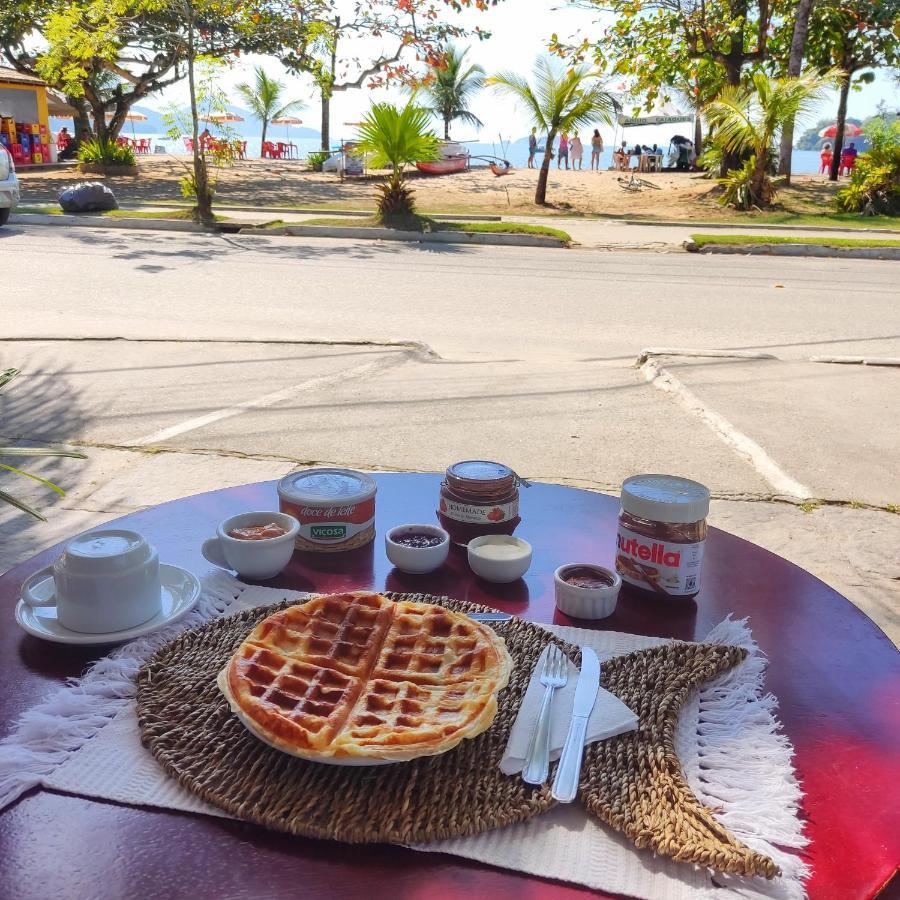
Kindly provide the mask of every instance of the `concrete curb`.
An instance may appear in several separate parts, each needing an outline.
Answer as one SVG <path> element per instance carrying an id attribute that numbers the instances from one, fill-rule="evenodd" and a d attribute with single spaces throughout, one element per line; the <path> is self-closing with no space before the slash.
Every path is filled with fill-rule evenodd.
<path id="1" fill-rule="evenodd" d="M 400 241 L 418 243 L 432 243 L 478 245 L 493 245 L 556 248 L 568 246 L 565 241 L 548 236 L 520 234 L 448 232 L 423 232 L 405 231 L 383 228 L 363 228 L 347 226 L 323 226 L 287 225 L 282 228 L 274 229 L 243 229 L 242 234 L 261 234 L 282 233 L 290 236 Z"/>
<path id="2" fill-rule="evenodd" d="M 126 218 L 112 218 L 97 216 L 48 215 L 44 214 L 19 214 L 10 216 L 10 223 L 22 225 L 41 225 L 204 233 L 210 234 L 221 233 L 274 236 L 282 235 L 308 237 L 403 241 L 417 243 L 430 243 L 565 248 L 568 242 L 548 236 L 520 234 L 448 232 L 436 232 L 424 233 L 376 228 L 360 228 L 337 226 L 316 226 L 288 225 L 276 228 L 259 228 L 245 223 L 225 222 L 211 228 L 205 228 L 193 222 L 160 219 Z"/>
<path id="3" fill-rule="evenodd" d="M 694 231 L 701 229 L 730 230 L 773 230 L 790 232 L 795 231 L 808 231 L 849 234 L 880 234 L 900 236 L 900 229 L 896 230 L 881 228 L 843 228 L 836 226 L 794 225 L 761 223 L 757 224 L 736 222 L 737 223 L 716 223 L 700 222 L 692 220 L 657 220 L 647 221 L 627 219 L 612 220 L 620 224 L 638 226 L 687 227 Z"/>
<path id="4" fill-rule="evenodd" d="M 811 362 L 850 365 L 881 366 L 891 367 L 900 367 L 900 358 L 882 357 L 860 357 L 838 356 L 815 356 L 810 358 Z"/>
<path id="5" fill-rule="evenodd" d="M 12 214 L 9 220 L 10 224 L 106 228 L 133 230 L 155 230 L 177 232 L 213 233 L 211 230 L 192 222 L 175 220 L 133 218 L 112 218 L 101 216 L 89 216 L 34 214 Z"/>
<path id="6" fill-rule="evenodd" d="M 900 247 L 867 247 L 851 248 L 831 247 L 823 245 L 809 244 L 749 244 L 739 245 L 707 244 L 700 248 L 694 241 L 685 241 L 683 245 L 687 252 L 710 254 L 753 255 L 856 259 L 900 260 Z"/>

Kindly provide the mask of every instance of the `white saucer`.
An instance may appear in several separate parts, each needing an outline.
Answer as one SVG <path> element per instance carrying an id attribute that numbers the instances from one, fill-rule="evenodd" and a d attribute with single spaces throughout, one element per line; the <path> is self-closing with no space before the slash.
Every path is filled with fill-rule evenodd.
<path id="1" fill-rule="evenodd" d="M 117 643 L 133 639 L 159 629 L 178 620 L 195 606 L 200 594 L 199 580 L 190 572 L 174 565 L 160 564 L 160 575 L 162 584 L 160 613 L 143 623 L 132 628 L 108 633 L 82 633 L 65 628 L 57 621 L 56 606 L 32 607 L 20 599 L 15 607 L 15 618 L 20 627 L 33 636 L 53 642 L 80 645 L 92 645 Z M 52 574 L 34 584 L 32 590 L 35 595 L 42 599 L 52 596 L 54 588 Z"/>

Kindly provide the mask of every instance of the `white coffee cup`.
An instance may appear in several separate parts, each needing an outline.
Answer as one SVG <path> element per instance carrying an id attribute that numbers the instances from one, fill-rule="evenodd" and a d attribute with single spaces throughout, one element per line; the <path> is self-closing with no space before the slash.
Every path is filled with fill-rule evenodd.
<path id="1" fill-rule="evenodd" d="M 236 571 L 238 575 L 257 580 L 272 578 L 285 568 L 293 553 L 295 539 L 299 529 L 298 519 L 285 513 L 270 511 L 257 511 L 238 514 L 223 521 L 217 526 L 216 537 L 205 540 L 200 551 L 207 560 L 217 566 Z M 237 539 L 228 534 L 234 529 L 266 524 L 274 523 L 284 529 L 287 533 L 275 537 L 258 540 Z"/>
<path id="2" fill-rule="evenodd" d="M 161 611 L 161 586 L 157 551 L 137 532 L 123 529 L 103 528 L 87 532 L 70 541 L 56 562 L 31 576 L 22 586 L 22 600 L 32 607 L 56 606 L 58 622 L 64 627 L 77 632 L 103 634 L 132 628 L 149 620 Z M 33 591 L 35 584 L 52 573 L 54 590 L 50 597 L 39 597 Z"/>

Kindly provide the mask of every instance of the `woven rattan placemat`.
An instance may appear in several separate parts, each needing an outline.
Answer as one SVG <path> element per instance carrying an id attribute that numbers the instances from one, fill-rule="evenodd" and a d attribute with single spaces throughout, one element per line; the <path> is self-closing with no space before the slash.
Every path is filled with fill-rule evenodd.
<path id="1" fill-rule="evenodd" d="M 137 706 L 142 741 L 170 775 L 203 799 L 242 819 L 293 834 L 352 842 L 418 843 L 467 836 L 532 818 L 554 805 L 547 786 L 535 788 L 500 772 L 498 767 L 532 670 L 545 645 L 555 638 L 538 626 L 515 618 L 496 626 L 516 664 L 508 686 L 498 697 L 499 710 L 491 729 L 442 755 L 381 767 L 339 767 L 308 762 L 280 752 L 257 740 L 233 715 L 216 684 L 216 676 L 252 628 L 269 614 L 291 605 L 291 601 L 241 612 L 187 631 L 157 652 L 139 672 Z M 639 730 L 586 747 L 580 795 L 587 809 L 643 847 L 652 847 L 657 853 L 730 873 L 774 875 L 773 862 L 736 841 L 695 798 L 683 778 L 673 743 L 678 712 L 690 691 L 742 661 L 743 649 L 701 644 L 673 644 L 620 656 L 604 664 L 601 682 L 639 715 Z M 432 596 L 387 594 L 393 598 L 435 603 L 463 612 L 486 611 L 486 607 Z M 580 663 L 578 648 L 558 642 L 576 663 Z"/>

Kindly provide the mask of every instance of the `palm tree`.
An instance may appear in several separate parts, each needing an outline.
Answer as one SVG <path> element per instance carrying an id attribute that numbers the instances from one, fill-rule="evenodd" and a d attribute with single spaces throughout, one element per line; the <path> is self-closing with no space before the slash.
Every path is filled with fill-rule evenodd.
<path id="1" fill-rule="evenodd" d="M 446 49 L 438 63 L 431 66 L 430 76 L 422 90 L 428 102 L 429 111 L 444 122 L 444 139 L 449 140 L 449 130 L 451 122 L 458 119 L 470 125 L 481 127 L 482 123 L 469 109 L 469 103 L 473 95 L 484 86 L 484 71 L 477 63 L 464 68 L 464 61 L 469 49 L 461 51 L 451 46 Z"/>
<path id="2" fill-rule="evenodd" d="M 261 145 L 265 143 L 268 124 L 271 120 L 279 118 L 304 108 L 305 104 L 300 99 L 283 103 L 284 84 L 276 79 L 269 77 L 262 66 L 254 66 L 255 81 L 253 85 L 242 83 L 237 85 L 237 89 L 244 99 L 253 115 L 262 122 Z"/>
<path id="3" fill-rule="evenodd" d="M 403 108 L 387 103 L 375 103 L 360 123 L 358 150 L 371 155 L 371 164 L 376 168 L 389 168 L 391 172 L 383 184 L 379 186 L 378 215 L 384 221 L 412 216 L 414 212 L 413 191 L 403 182 L 403 168 L 409 163 L 439 159 L 438 138 L 429 128 L 430 111 L 410 100 Z"/>
<path id="4" fill-rule="evenodd" d="M 544 205 L 546 201 L 546 190 L 553 143 L 559 131 L 573 132 L 580 127 L 601 121 L 609 125 L 618 106 L 613 97 L 603 90 L 596 73 L 580 66 L 565 71 L 545 57 L 538 57 L 533 72 L 533 86 L 520 76 L 510 72 L 500 73 L 488 79 L 487 83 L 512 96 L 528 109 L 533 124 L 546 133 L 546 146 L 535 195 L 535 204 Z"/>
<path id="5" fill-rule="evenodd" d="M 805 118 L 825 96 L 826 92 L 840 81 L 842 73 L 837 69 L 821 74 L 812 73 L 799 77 L 771 78 L 761 73 L 754 73 L 748 86 L 728 86 L 705 107 L 707 121 L 716 131 L 717 142 L 727 152 L 749 157 L 743 170 L 725 177 L 729 187 L 741 192 L 740 208 L 770 205 L 775 193 L 773 183 L 769 176 L 775 137 L 786 124 Z"/>

